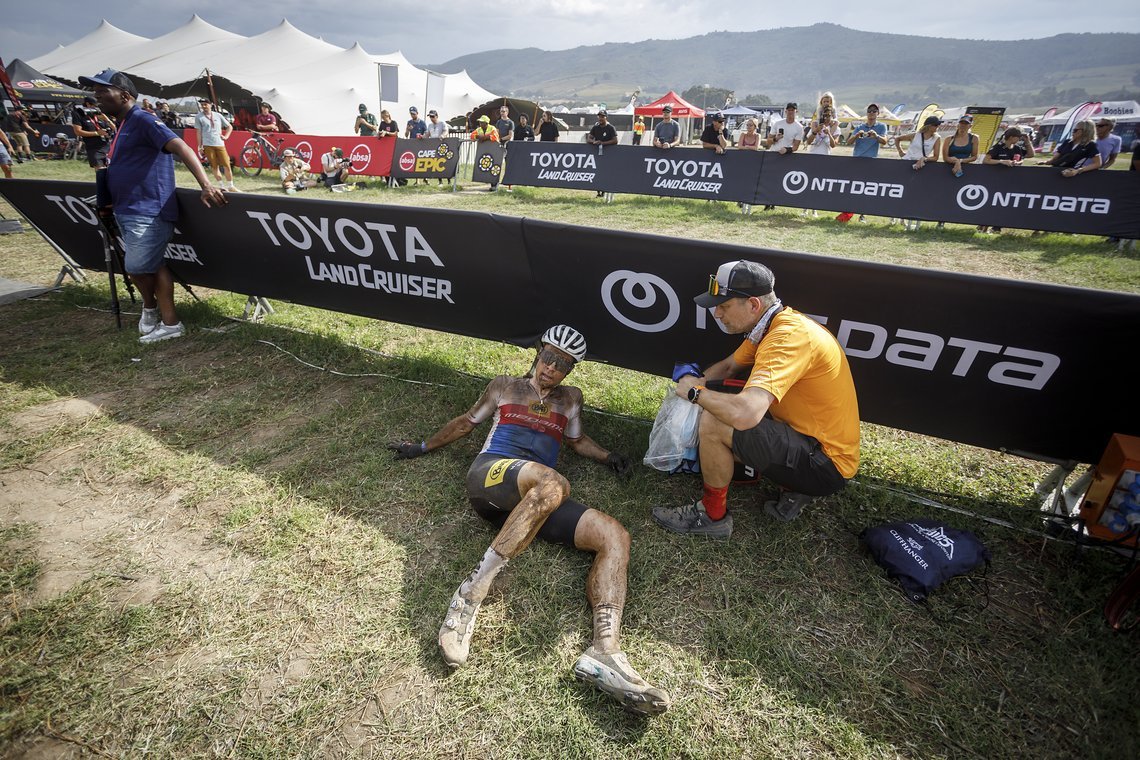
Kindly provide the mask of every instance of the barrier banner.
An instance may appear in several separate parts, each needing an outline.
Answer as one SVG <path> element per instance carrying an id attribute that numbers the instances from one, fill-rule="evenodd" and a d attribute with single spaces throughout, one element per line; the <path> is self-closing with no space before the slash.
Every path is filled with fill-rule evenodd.
<path id="1" fill-rule="evenodd" d="M 963 178 L 955 178 L 940 161 L 915 172 L 910 161 L 799 154 L 792 156 L 767 158 L 759 179 L 759 203 L 891 217 L 1140 239 L 1140 183 L 1132 172 L 1103 171 L 1066 178 L 1057 170 L 1043 167 L 965 166 Z"/>
<path id="2" fill-rule="evenodd" d="M 1114 432 L 1140 436 L 1140 417 L 1126 357 L 1140 319 L 1140 296 L 958 274 L 725 244 L 716 244 L 466 212 L 242 194 L 231 195 L 227 207 L 207 210 L 192 190 L 178 190 L 181 218 L 166 260 L 189 283 L 521 345 L 531 344 L 550 323 L 567 322 L 586 334 L 592 359 L 666 376 L 676 360 L 698 361 L 706 366 L 729 355 L 742 338 L 724 334 L 710 313 L 692 302 L 721 262 L 738 258 L 760 260 L 775 271 L 778 295 L 789 305 L 816 318 L 835 334 L 851 361 L 863 420 L 994 449 L 1094 463 Z M 93 211 L 79 200 L 95 191 L 92 183 L 10 180 L 0 183 L 0 193 L 55 244 L 87 269 L 103 269 L 103 256 Z"/>
<path id="3" fill-rule="evenodd" d="M 425 178 L 450 179 L 455 176 L 459 165 L 459 140 L 455 138 L 435 138 L 413 139 L 396 138 L 391 175 L 398 178 Z"/>
<path id="4" fill-rule="evenodd" d="M 506 153 L 505 148 L 496 142 L 485 141 L 483 142 L 473 142 L 475 159 L 472 174 L 472 181 L 497 185 L 502 177 L 504 160 Z"/>
<path id="5" fill-rule="evenodd" d="M 294 149 L 303 160 L 309 163 L 312 172 L 319 175 L 322 171 L 321 156 L 334 147 L 340 147 L 353 164 L 349 174 L 380 177 L 387 176 L 391 173 L 395 139 L 353 136 L 321 136 L 286 133 L 259 133 L 278 153 L 288 147 Z M 277 175 L 278 170 L 272 167 L 268 157 L 249 132 L 234 130 L 225 142 L 225 148 L 239 170 L 244 161 L 247 166 L 260 166 L 263 174 Z M 197 134 L 195 129 L 189 128 L 183 130 L 183 138 L 193 149 L 197 149 Z"/>
<path id="6" fill-rule="evenodd" d="M 664 150 L 639 146 L 594 146 L 585 144 L 544 142 L 512 142 L 507 145 L 508 158 L 504 183 L 514 185 L 552 187 L 658 196 L 755 203 L 758 174 L 765 157 L 758 151 L 729 151 L 719 156 L 711 150 L 682 149 Z"/>

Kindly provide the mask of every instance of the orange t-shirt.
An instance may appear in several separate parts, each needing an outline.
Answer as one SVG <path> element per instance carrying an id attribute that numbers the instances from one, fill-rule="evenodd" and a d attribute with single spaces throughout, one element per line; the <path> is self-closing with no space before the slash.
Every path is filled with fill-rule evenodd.
<path id="1" fill-rule="evenodd" d="M 798 432 L 816 438 L 843 477 L 852 478 L 858 469 L 860 434 L 857 397 L 847 358 L 833 335 L 812 319 L 790 308 L 786 308 L 773 318 L 770 328 L 758 346 L 746 339 L 732 356 L 736 364 L 753 367 L 744 388 L 755 387 L 764 389 L 776 397 L 769 411 L 774 418 L 787 424 Z"/>

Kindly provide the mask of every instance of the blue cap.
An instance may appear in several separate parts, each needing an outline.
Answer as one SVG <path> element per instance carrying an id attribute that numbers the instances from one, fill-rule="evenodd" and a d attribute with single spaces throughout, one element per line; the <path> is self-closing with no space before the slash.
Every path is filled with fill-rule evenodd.
<path id="1" fill-rule="evenodd" d="M 79 77 L 80 84 L 92 87 L 99 85 L 121 89 L 133 98 L 137 98 L 138 94 L 137 88 L 131 79 L 121 72 L 108 67 L 107 69 L 92 77 Z"/>

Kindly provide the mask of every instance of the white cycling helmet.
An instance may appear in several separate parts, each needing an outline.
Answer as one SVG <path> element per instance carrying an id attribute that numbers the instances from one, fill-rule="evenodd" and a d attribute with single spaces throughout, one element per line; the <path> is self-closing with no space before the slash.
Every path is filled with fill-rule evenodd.
<path id="1" fill-rule="evenodd" d="M 578 361 L 584 360 L 586 353 L 586 340 L 582 334 L 568 325 L 561 324 L 550 327 L 543 335 L 541 339 L 541 344 L 548 344 L 565 352 Z"/>

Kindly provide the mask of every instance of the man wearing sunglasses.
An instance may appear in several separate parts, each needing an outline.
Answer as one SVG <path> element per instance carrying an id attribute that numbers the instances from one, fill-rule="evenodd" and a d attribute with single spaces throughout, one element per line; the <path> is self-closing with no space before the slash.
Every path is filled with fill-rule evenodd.
<path id="1" fill-rule="evenodd" d="M 710 367 L 703 377 L 687 376 L 678 383 L 676 394 L 703 408 L 699 431 L 699 450 L 704 495 L 693 503 L 674 508 L 654 507 L 651 514 L 660 525 L 673 532 L 729 538 L 733 520 L 726 507 L 727 490 L 737 461 L 745 463 L 781 487 L 779 499 L 766 503 L 766 513 L 785 521 L 794 520 L 808 503 L 841 490 L 858 469 L 860 433 L 856 392 L 846 356 L 833 335 L 809 317 L 783 305 L 774 292 L 774 275 L 765 265 L 743 260 L 724 263 L 710 279 L 709 290 L 693 299 L 699 306 L 713 309 L 714 316 L 729 333 L 747 336 L 735 353 Z M 708 383 L 746 375 L 743 389 L 737 394 L 711 390 Z"/>
<path id="2" fill-rule="evenodd" d="M 492 425 L 482 450 L 467 473 L 466 486 L 471 505 L 480 516 L 501 528 L 480 562 L 453 595 L 438 638 L 442 656 L 451 668 L 461 667 L 466 661 L 478 611 L 499 571 L 530 544 L 535 537 L 596 554 L 585 588 L 594 619 L 593 643 L 574 664 L 575 677 L 594 685 L 634 713 L 649 715 L 665 711 L 670 703 L 666 692 L 650 685 L 632 668 L 620 648 L 620 627 L 626 592 L 630 537 L 619 521 L 569 498 L 570 484 L 555 468 L 563 439 L 577 454 L 610 466 L 621 477 L 633 470 L 626 456 L 607 451 L 584 433 L 580 416 L 583 403 L 581 390 L 561 383 L 586 353 L 585 337 L 565 324 L 547 329 L 531 371 L 523 377 L 500 376 L 491 381 L 480 399 L 465 413 L 448 422 L 426 441 L 390 444 L 398 459 L 411 459 L 467 436 L 479 423 L 492 418 Z"/>

